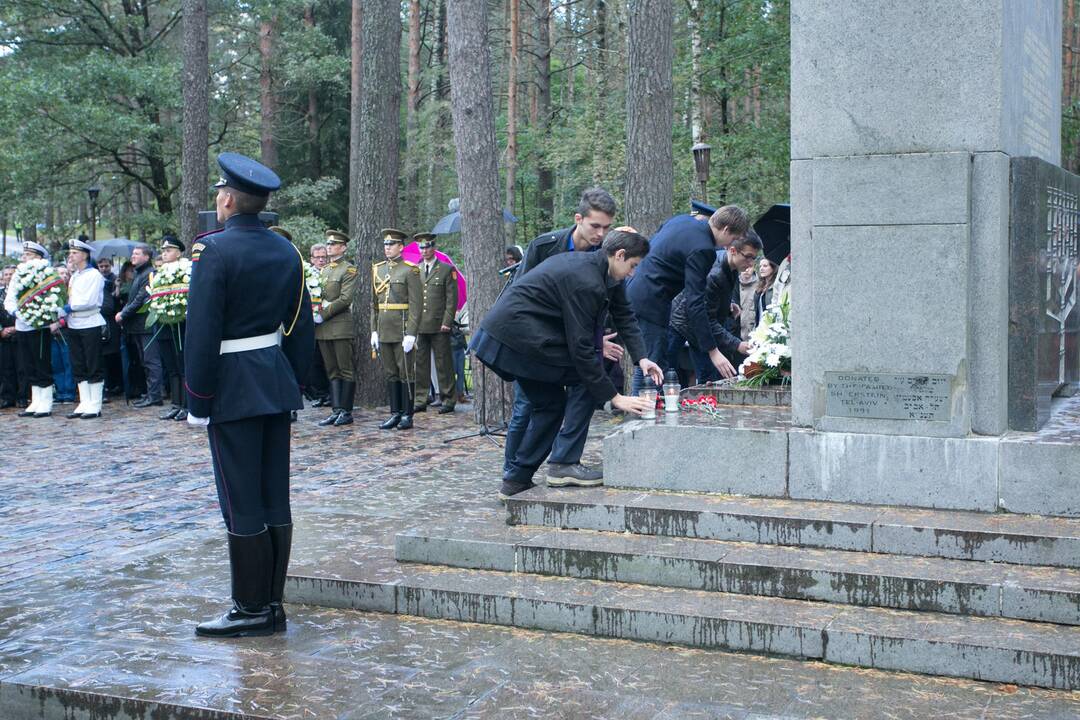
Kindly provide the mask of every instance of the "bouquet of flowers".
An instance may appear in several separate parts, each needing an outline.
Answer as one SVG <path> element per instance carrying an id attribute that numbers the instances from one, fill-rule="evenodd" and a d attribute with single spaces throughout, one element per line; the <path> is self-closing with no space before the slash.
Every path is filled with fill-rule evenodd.
<path id="1" fill-rule="evenodd" d="M 756 387 L 777 382 L 784 383 L 790 382 L 791 364 L 791 349 L 789 344 L 790 330 L 790 303 L 786 292 L 779 300 L 770 305 L 765 311 L 757 328 L 750 333 L 751 352 L 739 367 L 739 372 L 742 377 L 738 383 L 742 386 Z"/>
<path id="2" fill-rule="evenodd" d="M 190 259 L 182 258 L 177 261 L 163 264 L 154 275 L 149 287 L 150 296 L 147 326 L 160 322 L 164 325 L 177 325 L 186 319 L 187 302 L 192 266 Z"/>
<path id="3" fill-rule="evenodd" d="M 305 284 L 310 296 L 312 312 L 314 316 L 320 311 L 322 301 L 321 274 L 320 270 L 306 261 L 303 263 Z"/>
<path id="4" fill-rule="evenodd" d="M 12 282 L 11 291 L 15 294 L 17 304 L 15 314 L 26 323 L 36 329 L 48 327 L 51 323 L 56 322 L 67 300 L 67 289 L 56 270 L 44 259 L 34 259 L 18 264 Z"/>

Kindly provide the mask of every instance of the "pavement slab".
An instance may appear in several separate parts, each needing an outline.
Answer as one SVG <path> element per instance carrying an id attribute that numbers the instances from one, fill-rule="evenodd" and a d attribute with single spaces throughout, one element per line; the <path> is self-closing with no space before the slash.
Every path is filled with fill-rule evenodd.
<path id="1" fill-rule="evenodd" d="M 648 643 L 288 603 L 289 629 L 284 635 L 219 642 L 194 638 L 193 623 L 224 611 L 229 582 L 221 517 L 218 511 L 204 433 L 180 423 L 158 422 L 156 408 L 141 411 L 113 402 L 100 422 L 77 424 L 60 417 L 36 420 L 0 412 L 0 568 L 0 718 L 211 720 L 321 718 L 743 718 L 1080 717 L 1080 697 L 1073 693 L 833 666 L 827 664 Z M 355 426 L 326 430 L 315 425 L 325 412 L 303 410 L 293 432 L 294 574 L 329 582 L 364 572 L 380 583 L 400 582 L 403 573 L 393 558 L 394 536 L 412 527 L 451 519 L 474 522 L 505 516 L 495 498 L 502 451 L 483 437 L 443 445 L 442 440 L 473 430 L 467 406 L 450 416 L 418 415 L 418 429 L 408 433 L 378 431 L 384 413 L 359 410 Z M 586 462 L 599 462 L 601 437 L 621 426 L 618 420 L 598 413 L 586 452 Z M 429 589 L 453 590 L 433 572 L 425 580 Z M 828 688 L 836 688 L 825 702 L 818 699 Z M 663 610 L 641 603 L 641 612 Z"/>

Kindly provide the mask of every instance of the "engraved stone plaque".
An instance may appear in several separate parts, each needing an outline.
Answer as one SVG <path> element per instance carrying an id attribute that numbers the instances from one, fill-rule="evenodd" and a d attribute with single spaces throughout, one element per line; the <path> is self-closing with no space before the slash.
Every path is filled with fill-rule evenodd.
<path id="1" fill-rule="evenodd" d="M 952 375 L 942 375 L 848 372 L 826 372 L 826 415 L 837 417 L 932 421 L 950 421 Z"/>

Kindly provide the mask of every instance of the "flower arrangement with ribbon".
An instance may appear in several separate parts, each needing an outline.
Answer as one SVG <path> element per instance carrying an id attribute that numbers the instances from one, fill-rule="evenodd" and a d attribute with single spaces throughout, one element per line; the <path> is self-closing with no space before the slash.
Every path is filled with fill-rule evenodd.
<path id="1" fill-rule="evenodd" d="M 739 373 L 742 377 L 737 385 L 747 387 L 758 387 L 776 382 L 785 383 L 790 382 L 791 364 L 791 348 L 789 344 L 790 330 L 790 304 L 786 290 L 779 301 L 772 304 L 766 309 L 757 328 L 750 333 L 751 352 L 739 367 Z"/>
<path id="2" fill-rule="evenodd" d="M 147 305 L 148 311 L 147 325 L 158 323 L 165 325 L 176 325 L 186 320 L 187 302 L 192 266 L 191 261 L 185 257 L 177 261 L 163 264 L 154 274 L 149 286 L 150 299 Z"/>
<path id="3" fill-rule="evenodd" d="M 57 272 L 46 259 L 34 259 L 17 264 L 11 288 L 16 298 L 16 316 L 35 329 L 42 329 L 57 321 L 63 308 L 67 301 L 67 288 Z"/>
<path id="4" fill-rule="evenodd" d="M 321 309 L 322 293 L 321 274 L 320 270 L 304 260 L 303 264 L 305 284 L 309 294 L 311 302 L 311 306 L 313 315 L 317 314 Z"/>

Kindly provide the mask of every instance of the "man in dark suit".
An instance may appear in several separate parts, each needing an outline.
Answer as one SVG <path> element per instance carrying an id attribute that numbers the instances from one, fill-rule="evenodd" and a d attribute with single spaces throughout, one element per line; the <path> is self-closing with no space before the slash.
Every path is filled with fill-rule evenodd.
<path id="1" fill-rule="evenodd" d="M 604 320 L 615 295 L 649 249 L 649 241 L 634 231 L 619 229 L 608 234 L 599 253 L 560 253 L 518 280 L 507 290 L 485 317 L 471 344 L 477 358 L 505 380 L 515 380 L 532 407 L 530 421 L 504 476 L 499 497 L 506 498 L 532 487 L 532 477 L 549 452 L 562 424 L 567 402 L 566 386 L 583 386 L 597 405 L 611 400 L 612 407 L 639 415 L 646 407 L 646 400 L 622 395 L 603 371 L 600 348 Z M 617 316 L 614 322 L 638 368 L 662 383 L 661 369 L 644 355 L 644 347 L 633 315 Z"/>
<path id="2" fill-rule="evenodd" d="M 651 239 L 652 250 L 642 263 L 633 281 L 628 284 L 627 294 L 640 326 L 646 347 L 646 355 L 666 370 L 674 366 L 674 358 L 667 358 L 668 326 L 672 299 L 681 291 L 685 291 L 689 327 L 698 346 L 708 354 L 710 360 L 723 377 L 734 377 L 736 370 L 715 345 L 706 311 L 706 279 L 716 259 L 716 248 L 722 248 L 745 236 L 750 226 L 748 213 L 738 206 L 730 205 L 719 208 L 705 223 L 691 215 L 675 216 L 664 223 Z M 638 394 L 642 380 L 641 372 L 634 369 L 633 393 Z"/>
<path id="3" fill-rule="evenodd" d="M 151 330 L 146 327 L 147 313 L 139 311 L 149 300 L 149 293 L 148 289 L 150 276 L 154 269 L 151 250 L 147 245 L 137 245 L 132 251 L 131 259 L 135 273 L 127 304 L 115 315 L 115 321 L 123 327 L 123 331 L 131 342 L 129 348 L 134 348 L 140 366 L 146 368 L 147 347 L 151 338 Z M 146 397 L 134 403 L 134 407 L 140 408 L 163 405 L 160 371 L 154 378 L 148 371 Z"/>
<path id="4" fill-rule="evenodd" d="M 188 424 L 207 426 L 218 496 L 228 535 L 233 606 L 222 618 L 197 625 L 197 635 L 216 637 L 268 634 L 285 629 L 286 619 L 281 603 L 293 532 L 289 496 L 290 412 L 302 408 L 300 386 L 314 352 L 314 324 L 300 253 L 289 241 L 265 228 L 258 217 L 271 192 L 281 186 L 277 174 L 254 160 L 232 153 L 224 153 L 217 159 L 224 175 L 217 185 L 217 219 L 225 228 L 200 236 L 192 246 L 193 271 L 189 291 L 185 352 Z"/>
<path id="5" fill-rule="evenodd" d="M 611 227 L 616 210 L 616 203 L 610 194 L 601 188 L 595 187 L 582 192 L 572 226 L 539 236 L 531 242 L 516 271 L 515 282 L 550 258 L 563 253 L 597 251 Z M 582 465 L 581 459 L 596 402 L 584 387 L 579 385 L 567 388 L 567 403 L 563 423 L 551 449 L 547 470 L 547 483 L 552 486 L 578 485 L 583 486 L 602 485 L 603 470 Z M 531 416 L 532 407 L 525 393 L 516 387 L 511 419 L 508 423 L 504 453 L 504 471 L 508 471 Z M 626 316 L 632 314 L 621 283 L 612 296 L 611 313 Z M 605 359 L 617 361 L 621 358 L 622 348 L 605 336 L 602 345 Z"/>

